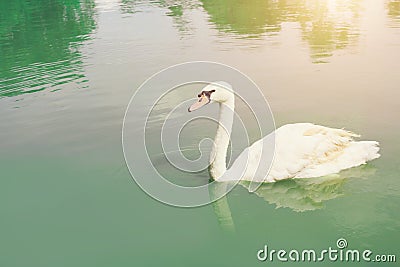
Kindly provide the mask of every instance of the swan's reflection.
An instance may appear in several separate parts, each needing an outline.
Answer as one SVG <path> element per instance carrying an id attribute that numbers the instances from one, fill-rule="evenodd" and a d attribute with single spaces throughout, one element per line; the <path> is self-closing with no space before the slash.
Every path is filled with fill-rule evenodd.
<path id="1" fill-rule="evenodd" d="M 336 198 L 341 195 L 342 195 L 341 188 L 345 181 L 344 177 L 331 176 L 325 177 L 310 179 L 298 179 L 284 180 L 279 182 L 266 184 L 261 185 L 259 189 L 255 193 L 271 204 L 275 204 L 277 208 L 286 207 L 298 212 L 314 210 L 319 209 L 323 207 L 323 202 L 332 199 Z"/>
<path id="2" fill-rule="evenodd" d="M 369 164 L 357 167 L 343 171 L 337 174 L 317 178 L 301 179 L 293 179 L 285 180 L 273 183 L 266 183 L 261 185 L 257 190 L 255 194 L 267 202 L 276 206 L 276 208 L 288 208 L 296 212 L 300 212 L 311 211 L 323 208 L 326 201 L 336 198 L 344 194 L 343 189 L 343 185 L 347 182 L 349 178 L 365 178 L 374 174 L 377 170 Z M 234 223 L 226 195 L 224 197 L 216 201 L 212 204 L 219 223 L 222 229 L 229 232 L 234 231 Z M 226 183 L 213 183 L 216 185 L 210 186 L 210 197 L 225 189 L 227 185 Z M 242 182 L 239 184 L 247 189 L 249 182 Z"/>
<path id="3" fill-rule="evenodd" d="M 212 203 L 212 205 L 214 209 L 214 211 L 217 216 L 218 222 L 222 229 L 226 231 L 227 232 L 235 232 L 235 228 L 228 201 L 226 195 L 225 196 Z M 209 187 L 210 199 L 215 199 L 216 194 L 217 195 L 222 195 L 218 193 L 225 192 L 227 187 L 228 183 L 220 183 L 216 182 L 218 183 L 213 183 Z"/>

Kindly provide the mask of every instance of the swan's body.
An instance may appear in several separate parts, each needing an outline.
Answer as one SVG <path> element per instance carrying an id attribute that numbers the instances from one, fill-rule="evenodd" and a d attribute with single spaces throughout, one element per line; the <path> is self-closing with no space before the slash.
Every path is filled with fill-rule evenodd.
<path id="1" fill-rule="evenodd" d="M 219 123 L 210 160 L 210 173 L 214 180 L 221 181 L 234 181 L 239 180 L 263 182 L 272 182 L 292 178 L 305 178 L 318 177 L 336 173 L 342 170 L 361 165 L 380 156 L 378 142 L 374 141 L 354 141 L 355 134 L 346 130 L 330 128 L 309 123 L 302 123 L 288 124 L 279 128 L 274 132 L 257 141 L 243 151 L 234 162 L 228 171 L 226 168 L 226 158 L 233 121 L 234 95 L 229 86 L 223 82 L 206 86 L 199 98 L 201 99 L 188 110 L 194 110 L 212 101 L 220 102 L 220 110 Z M 265 152 L 276 146 L 272 166 L 269 161 L 265 162 Z"/>
<path id="2" fill-rule="evenodd" d="M 363 141 L 357 142 L 352 139 L 357 135 L 350 132 L 339 129 L 334 129 L 309 123 L 298 123 L 294 124 L 288 124 L 278 128 L 275 132 L 252 144 L 248 149 L 248 154 L 242 153 L 235 161 L 226 176 L 220 177 L 227 180 L 231 177 L 235 177 L 232 173 L 236 171 L 241 160 L 247 160 L 248 155 L 247 168 L 241 180 L 260 181 L 271 182 L 291 178 L 305 178 L 318 177 L 336 173 L 342 170 L 357 166 L 364 164 L 368 161 L 379 157 L 378 150 L 379 150 L 378 143 L 374 141 Z M 275 138 L 275 154 L 273 162 L 267 177 L 252 177 L 252 173 L 258 166 L 260 152 L 263 148 L 263 143 L 268 143 L 274 140 L 273 135 Z"/>

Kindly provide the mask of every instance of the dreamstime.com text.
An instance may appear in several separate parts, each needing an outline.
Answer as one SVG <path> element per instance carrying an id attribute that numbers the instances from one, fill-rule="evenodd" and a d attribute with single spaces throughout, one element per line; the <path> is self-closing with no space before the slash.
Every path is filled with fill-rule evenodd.
<path id="1" fill-rule="evenodd" d="M 337 262 L 374 262 L 391 263 L 396 262 L 396 255 L 392 254 L 374 254 L 371 250 L 365 249 L 367 250 L 349 249 L 347 248 L 348 244 L 346 239 L 343 238 L 339 238 L 336 243 L 336 248 L 329 247 L 326 249 L 319 250 L 309 249 L 299 250 L 295 249 L 289 250 L 279 249 L 281 250 L 270 249 L 266 244 L 263 249 L 258 250 L 257 255 L 257 260 L 264 262 L 271 262 L 275 261 L 288 262 L 321 262 L 326 261 Z"/>

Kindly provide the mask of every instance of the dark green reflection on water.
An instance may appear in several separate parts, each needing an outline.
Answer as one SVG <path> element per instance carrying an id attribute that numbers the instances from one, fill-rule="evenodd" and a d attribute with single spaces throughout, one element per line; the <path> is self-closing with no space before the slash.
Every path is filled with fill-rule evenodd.
<path id="1" fill-rule="evenodd" d="M 39 91 L 49 88 L 60 89 L 60 85 L 73 81 L 78 82 L 85 82 L 84 72 L 83 74 L 81 55 L 79 48 L 83 41 L 88 39 L 95 26 L 94 11 L 94 0 L 51 0 L 31 1 L 17 0 L 15 1 L 2 1 L 0 7 L 0 97 L 11 96 Z"/>

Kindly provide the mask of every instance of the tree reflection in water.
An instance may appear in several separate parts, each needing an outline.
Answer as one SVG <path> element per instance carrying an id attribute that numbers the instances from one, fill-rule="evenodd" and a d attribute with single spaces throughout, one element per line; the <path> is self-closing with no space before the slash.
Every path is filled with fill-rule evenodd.
<path id="1" fill-rule="evenodd" d="M 95 21 L 94 0 L 47 0 L 29 1 L 18 0 L 2 2 L 0 6 L 0 80 L 0 97 L 11 96 L 39 91 L 49 88 L 53 90 L 60 89 L 60 85 L 73 81 L 79 83 L 85 82 L 85 80 L 79 48 L 83 42 L 89 38 L 89 34 L 95 29 L 96 25 Z"/>
<path id="2" fill-rule="evenodd" d="M 392 23 L 391 22 L 391 26 L 396 27 L 400 27 L 400 0 L 391 0 L 387 1 L 387 12 L 388 16 Z"/>

